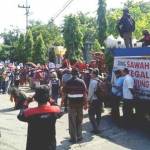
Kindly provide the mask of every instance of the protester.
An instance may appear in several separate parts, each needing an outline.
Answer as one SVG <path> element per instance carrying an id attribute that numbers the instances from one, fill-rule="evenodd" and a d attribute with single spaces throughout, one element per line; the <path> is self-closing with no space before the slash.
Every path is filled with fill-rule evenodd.
<path id="1" fill-rule="evenodd" d="M 126 9 L 123 9 L 123 15 L 120 20 L 119 20 L 117 24 L 117 28 L 120 34 L 120 35 L 124 40 L 126 48 L 132 48 L 132 32 L 134 32 L 135 28 L 135 22 L 134 20 L 129 13 L 129 12 L 128 8 L 124 8 Z"/>
<path id="2" fill-rule="evenodd" d="M 14 86 L 18 88 L 19 87 L 20 79 L 20 73 L 19 68 L 16 68 L 14 74 Z"/>
<path id="3" fill-rule="evenodd" d="M 18 118 L 21 121 L 23 121 L 28 123 L 27 144 L 26 150 L 56 150 L 56 140 L 55 133 L 56 135 L 55 126 L 56 120 L 59 116 L 60 118 L 60 108 L 57 106 L 52 106 L 49 102 L 49 90 L 48 86 L 44 85 L 39 85 L 41 86 L 36 87 L 35 91 L 34 100 L 38 102 L 38 107 L 25 109 L 20 111 Z"/>
<path id="4" fill-rule="evenodd" d="M 99 128 L 101 118 L 102 106 L 102 99 L 100 99 L 96 96 L 95 92 L 99 81 L 97 80 L 99 80 L 98 75 L 99 75 L 99 71 L 96 69 L 94 69 L 91 74 L 91 80 L 89 86 L 88 93 L 89 109 L 89 118 L 92 125 L 93 129 L 91 132 L 95 134 L 99 134 L 100 133 Z"/>
<path id="5" fill-rule="evenodd" d="M 6 68 L 3 66 L 1 66 L 0 69 L 0 93 L 5 94 L 6 92 L 6 79 L 7 75 Z"/>
<path id="6" fill-rule="evenodd" d="M 87 87 L 88 89 L 89 87 L 91 77 L 91 73 L 93 69 L 91 68 L 88 69 L 83 73 L 82 77 Z"/>
<path id="7" fill-rule="evenodd" d="M 117 70 L 115 71 L 116 79 L 114 82 L 114 84 L 112 84 L 112 94 L 111 98 L 112 98 L 111 100 L 112 108 L 111 112 L 113 120 L 118 122 L 120 117 L 120 112 L 119 110 L 120 102 L 122 98 L 122 91 L 124 79 L 123 75 L 121 70 Z"/>
<path id="8" fill-rule="evenodd" d="M 22 109 L 24 107 L 24 103 L 27 99 L 27 97 L 24 92 L 20 91 L 18 88 L 14 87 L 13 86 L 10 90 L 10 98 L 11 102 L 14 102 L 15 104 L 14 110 L 15 109 Z"/>
<path id="9" fill-rule="evenodd" d="M 82 129 L 83 111 L 83 105 L 85 110 L 86 108 L 87 110 L 87 91 L 86 86 L 83 80 L 79 79 L 79 74 L 78 70 L 74 69 L 72 71 L 72 78 L 65 84 L 64 91 L 67 96 L 68 102 L 68 112 L 69 122 L 69 126 L 70 142 L 74 143 L 78 142 L 82 140 Z"/>
<path id="10" fill-rule="evenodd" d="M 71 69 L 66 68 L 66 70 L 65 68 L 63 72 L 62 75 L 63 73 L 62 78 L 62 89 L 61 90 L 63 103 L 64 105 L 64 111 L 67 112 L 68 111 L 67 104 L 68 103 L 67 96 L 65 92 L 63 92 L 65 86 L 67 82 L 68 81 L 72 78 Z"/>
<path id="11" fill-rule="evenodd" d="M 150 45 L 150 34 L 148 30 L 143 30 L 142 33 L 144 37 L 138 41 L 136 42 L 142 42 L 142 47 L 146 47 Z"/>
<path id="12" fill-rule="evenodd" d="M 134 82 L 133 78 L 129 75 L 129 71 L 126 67 L 123 71 L 124 75 L 125 75 L 123 85 L 123 117 L 125 121 L 131 121 L 133 116 L 134 99 Z"/>
<path id="13" fill-rule="evenodd" d="M 58 100 L 60 93 L 60 81 L 57 76 L 57 73 L 56 72 L 52 72 L 51 77 L 49 78 L 51 78 L 49 82 L 50 89 L 50 93 L 51 97 L 54 101 L 57 105 L 57 100 Z"/>

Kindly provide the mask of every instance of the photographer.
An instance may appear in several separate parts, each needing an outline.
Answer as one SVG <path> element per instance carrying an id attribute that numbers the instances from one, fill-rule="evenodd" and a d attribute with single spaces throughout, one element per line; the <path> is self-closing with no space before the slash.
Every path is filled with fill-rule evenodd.
<path id="1" fill-rule="evenodd" d="M 56 120 L 60 115 L 60 108 L 57 106 L 52 106 L 49 101 L 49 90 L 48 86 L 44 85 L 43 85 L 36 87 L 35 91 L 34 100 L 38 102 L 38 107 L 25 109 L 20 111 L 18 118 L 21 121 L 28 122 L 28 128 L 27 141 L 27 145 L 26 150 L 56 150 L 55 126 Z M 30 102 L 31 101 L 26 101 L 26 104 L 29 104 Z"/>

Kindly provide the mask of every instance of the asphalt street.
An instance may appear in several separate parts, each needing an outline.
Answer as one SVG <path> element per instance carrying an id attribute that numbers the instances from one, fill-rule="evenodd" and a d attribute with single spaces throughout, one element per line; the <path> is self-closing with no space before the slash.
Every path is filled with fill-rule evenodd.
<path id="1" fill-rule="evenodd" d="M 60 119 L 57 120 L 56 128 L 57 144 L 57 150 L 125 150 L 129 149 L 136 150 L 149 150 L 150 148 L 150 133 L 144 131 L 138 128 L 133 127 L 129 129 L 122 128 L 117 126 L 111 119 L 108 108 L 107 108 L 103 114 L 103 115 L 101 123 L 100 128 L 101 133 L 98 135 L 94 135 L 90 134 L 91 126 L 89 122 L 87 111 L 84 112 L 83 129 L 83 141 L 77 144 L 73 144 L 69 143 L 68 124 L 68 118 L 67 114 L 63 115 Z M 26 144 L 26 142 L 27 124 L 18 120 L 17 119 L 17 114 L 20 112 L 17 110 L 13 110 L 13 108 L 14 104 L 10 102 L 9 97 L 8 95 L 0 95 L 0 130 L 1 134 L 0 141 L 0 150 L 25 150 Z M 33 94 L 29 91 L 29 89 L 24 87 L 24 88 L 21 89 L 25 91 L 29 95 Z M 32 103 L 31 107 L 37 104 Z"/>

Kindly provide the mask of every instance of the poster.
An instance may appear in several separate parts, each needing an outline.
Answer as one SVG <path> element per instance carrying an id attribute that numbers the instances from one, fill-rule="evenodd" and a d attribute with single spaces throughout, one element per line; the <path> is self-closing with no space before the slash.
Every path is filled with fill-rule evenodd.
<path id="1" fill-rule="evenodd" d="M 131 57 L 125 56 L 127 57 L 115 57 L 114 62 L 114 69 L 121 69 L 128 68 L 130 72 L 130 74 L 134 79 L 136 94 L 139 99 L 144 100 L 150 100 L 150 58 L 142 57 Z"/>

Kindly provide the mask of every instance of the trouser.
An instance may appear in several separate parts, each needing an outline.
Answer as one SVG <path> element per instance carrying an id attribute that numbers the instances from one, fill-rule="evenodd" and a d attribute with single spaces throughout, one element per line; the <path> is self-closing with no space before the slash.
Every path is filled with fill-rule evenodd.
<path id="1" fill-rule="evenodd" d="M 11 92 L 9 91 L 11 84 L 11 80 L 9 80 L 7 81 L 6 92 Z"/>
<path id="2" fill-rule="evenodd" d="M 78 107 L 72 108 L 74 107 L 69 107 L 68 109 L 69 125 L 69 132 L 71 139 L 72 140 L 76 141 L 82 138 L 82 127 L 83 113 L 83 109 L 82 107 Z"/>
<path id="3" fill-rule="evenodd" d="M 93 100 L 90 104 L 88 114 L 89 112 L 89 118 L 93 128 L 94 131 L 95 129 L 95 131 L 99 129 L 99 126 L 101 118 L 102 106 L 102 102 L 99 100 Z"/>
<path id="4" fill-rule="evenodd" d="M 126 48 L 132 48 L 132 32 L 126 32 L 128 33 L 124 33 L 123 36 L 124 41 Z"/>
<path id="5" fill-rule="evenodd" d="M 2 89 L 3 94 L 4 93 L 6 92 L 6 82 L 4 81 L 0 81 L 0 93 Z"/>
<path id="6" fill-rule="evenodd" d="M 112 109 L 111 111 L 112 117 L 115 121 L 118 121 L 120 117 L 120 113 L 119 108 L 121 97 L 113 95 L 112 96 L 112 103 L 111 101 Z"/>
<path id="7" fill-rule="evenodd" d="M 133 115 L 134 101 L 132 100 L 124 100 L 123 105 L 123 116 L 124 120 L 131 121 L 133 116 Z"/>
<path id="8" fill-rule="evenodd" d="M 20 80 L 14 80 L 14 85 L 17 89 L 19 86 L 19 84 Z"/>

